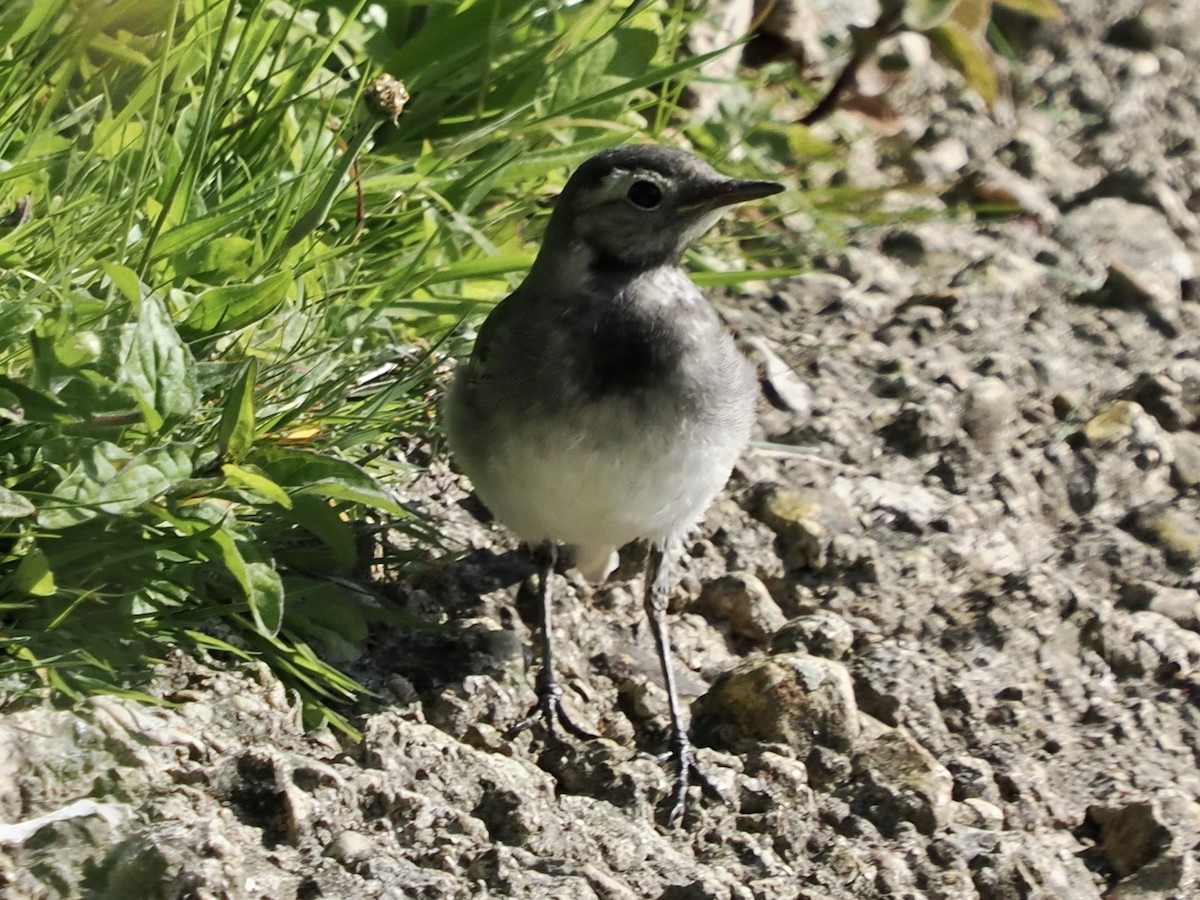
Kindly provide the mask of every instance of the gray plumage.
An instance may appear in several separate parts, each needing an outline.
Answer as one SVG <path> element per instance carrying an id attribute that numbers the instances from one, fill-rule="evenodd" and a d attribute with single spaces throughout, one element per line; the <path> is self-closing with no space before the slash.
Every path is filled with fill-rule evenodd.
<path id="1" fill-rule="evenodd" d="M 451 449 L 490 512 L 529 544 L 568 544 L 578 568 L 591 581 L 603 580 L 613 566 L 616 548 L 641 537 L 655 547 L 655 570 L 647 573 L 665 608 L 666 548 L 695 525 L 724 483 L 750 435 L 757 395 L 756 377 L 714 310 L 679 265 L 686 246 L 715 223 L 723 206 L 776 193 L 779 184 L 729 180 L 692 155 L 663 147 L 629 146 L 604 151 L 583 164 L 569 180 L 548 223 L 541 250 L 524 283 L 494 309 L 482 327 L 471 358 L 456 374 L 445 405 L 445 426 Z M 695 768 L 678 719 L 668 659 L 663 659 L 675 727 L 684 749 L 676 753 L 683 775 L 675 816 L 681 811 L 689 767 Z M 561 716 L 552 671 L 544 658 L 545 682 L 540 708 L 551 729 Z M 546 656 L 550 651 L 548 620 L 544 625 Z M 656 621 L 648 585 L 647 610 Z M 668 652 L 664 631 L 659 651 Z"/>
<path id="2" fill-rule="evenodd" d="M 722 486 L 749 436 L 757 393 L 755 377 L 715 312 L 678 264 L 687 244 L 716 220 L 713 199 L 729 199 L 730 181 L 690 154 L 658 147 L 621 147 L 588 160 L 570 179 L 550 220 L 541 251 L 526 281 L 494 310 L 482 328 L 471 360 L 456 376 L 446 405 L 449 445 L 490 511 L 524 540 L 535 545 L 547 539 L 572 546 L 581 571 L 593 581 L 602 578 L 613 550 L 639 537 L 665 546 L 693 526 Z M 638 181 L 654 184 L 663 194 L 657 209 L 640 209 L 626 197 Z"/>

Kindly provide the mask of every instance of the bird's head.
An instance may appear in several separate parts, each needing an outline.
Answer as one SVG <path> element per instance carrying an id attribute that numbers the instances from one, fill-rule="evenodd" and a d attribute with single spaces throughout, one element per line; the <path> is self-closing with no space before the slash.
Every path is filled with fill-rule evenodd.
<path id="1" fill-rule="evenodd" d="M 641 269 L 677 263 L 688 245 L 712 226 L 725 206 L 769 196 L 784 189 L 774 182 L 737 180 L 725 177 L 697 157 L 680 150 L 656 146 L 629 145 L 605 150 L 582 164 L 570 178 L 558 200 L 546 232 L 538 262 L 551 255 L 555 268 L 571 257 L 588 266 Z"/>

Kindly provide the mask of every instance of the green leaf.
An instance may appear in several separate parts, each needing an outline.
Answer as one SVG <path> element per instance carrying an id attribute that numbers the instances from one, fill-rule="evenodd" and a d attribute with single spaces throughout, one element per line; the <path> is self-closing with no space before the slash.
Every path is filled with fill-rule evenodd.
<path id="1" fill-rule="evenodd" d="M 572 108 L 572 115 L 588 115 L 600 118 L 618 114 L 627 102 L 627 96 L 605 96 L 608 91 L 615 89 L 650 70 L 653 58 L 658 46 L 658 36 L 649 30 L 638 28 L 626 28 L 610 33 L 570 59 L 555 76 L 552 110 Z"/>
<path id="2" fill-rule="evenodd" d="M 362 654 L 358 645 L 368 636 L 368 625 L 357 603 L 345 596 L 332 584 L 298 576 L 291 576 L 286 580 L 288 601 L 288 628 L 320 639 L 338 660 L 353 660 Z"/>
<path id="3" fill-rule="evenodd" d="M 181 632 L 192 640 L 197 646 L 229 654 L 248 662 L 254 661 L 253 655 L 248 652 L 216 637 L 200 632 L 186 629 Z"/>
<path id="4" fill-rule="evenodd" d="M 258 364 L 255 358 L 250 357 L 237 381 L 226 397 L 218 429 L 218 454 L 223 459 L 240 460 L 253 446 L 256 429 L 253 393 L 257 378 Z"/>
<path id="5" fill-rule="evenodd" d="M 128 267 L 109 262 L 101 263 L 102 271 L 106 274 L 114 286 L 137 308 L 140 304 L 143 292 L 141 283 L 136 273 Z"/>
<path id="6" fill-rule="evenodd" d="M 57 590 L 53 573 L 45 554 L 36 548 L 23 557 L 17 567 L 13 577 L 14 586 L 25 594 L 44 597 L 53 595 Z"/>
<path id="7" fill-rule="evenodd" d="M 10 47 L 51 22 L 62 11 L 55 3 L 44 0 L 18 0 L 5 10 L 0 22 L 0 46 Z"/>
<path id="8" fill-rule="evenodd" d="M 237 539 L 228 527 L 212 533 L 211 538 L 218 547 L 223 564 L 240 586 L 248 603 L 257 631 L 264 636 L 272 638 L 277 635 L 282 625 L 284 598 L 282 581 L 260 547 L 252 542 Z"/>
<path id="9" fill-rule="evenodd" d="M 1064 18 L 1063 12 L 1053 0 L 993 0 L 993 4 L 1043 20 L 1058 21 Z"/>
<path id="10" fill-rule="evenodd" d="M 223 230 L 244 221 L 246 217 L 246 210 L 235 209 L 224 213 L 212 214 L 198 220 L 185 223 L 164 232 L 158 239 L 153 248 L 155 257 L 171 255 L 196 246 Z"/>
<path id="11" fill-rule="evenodd" d="M 357 560 L 357 551 L 354 531 L 340 516 L 338 510 L 325 499 L 314 495 L 302 495 L 295 496 L 291 519 L 321 541 L 332 553 L 338 565 L 345 569 L 351 569 Z"/>
<path id="12" fill-rule="evenodd" d="M 101 511 L 111 514 L 126 512 L 152 500 L 180 481 L 191 476 L 193 447 L 183 443 L 154 448 L 130 458 L 125 451 L 111 443 L 102 442 L 86 448 L 78 465 L 52 492 L 57 504 L 43 504 L 38 513 L 38 523 L 43 528 L 62 529 L 91 520 Z"/>
<path id="13" fill-rule="evenodd" d="M 210 283 L 216 283 L 232 279 L 244 279 L 250 275 L 256 245 L 254 241 L 239 235 L 224 235 L 202 242 L 198 246 L 185 249 L 174 257 L 173 262 L 177 273 Z"/>
<path id="14" fill-rule="evenodd" d="M 40 421 L 62 421 L 67 419 L 68 407 L 61 400 L 49 393 L 44 393 L 6 376 L 0 374 L 0 391 L 8 391 L 19 403 L 25 418 Z"/>
<path id="15" fill-rule="evenodd" d="M 998 90 L 998 82 L 990 51 L 981 38 L 970 33 L 964 26 L 954 21 L 948 21 L 926 33 L 933 45 L 964 78 L 968 86 L 977 92 L 989 106 L 995 101 Z"/>
<path id="16" fill-rule="evenodd" d="M 179 482 L 190 477 L 193 471 L 193 446 L 185 444 L 173 444 L 162 447 L 153 448 L 135 456 L 110 479 L 97 490 L 94 499 L 102 511 L 111 514 L 119 514 L 136 508 L 154 499 Z"/>
<path id="17" fill-rule="evenodd" d="M 155 295 L 149 294 L 143 298 L 138 323 L 122 333 L 122 357 L 119 378 L 134 390 L 149 427 L 156 432 L 192 413 L 199 402 L 194 357 L 172 325 L 162 301 Z"/>
<path id="18" fill-rule="evenodd" d="M 277 308 L 286 297 L 292 283 L 292 276 L 286 272 L 280 272 L 259 282 L 211 288 L 200 294 L 197 301 L 180 327 L 191 340 L 236 330 L 259 320 Z"/>
<path id="19" fill-rule="evenodd" d="M 905 0 L 903 11 L 903 19 L 905 26 L 914 31 L 926 32 L 946 21 L 959 0 Z"/>
<path id="20" fill-rule="evenodd" d="M 224 464 L 221 471 L 231 485 L 243 488 L 273 503 L 288 509 L 292 508 L 293 502 L 291 497 L 280 487 L 263 474 L 255 469 L 232 464 Z"/>
<path id="21" fill-rule="evenodd" d="M 30 516 L 36 514 L 36 508 L 25 496 L 0 485 L 0 519 L 12 519 Z"/>
<path id="22" fill-rule="evenodd" d="M 256 448 L 252 461 L 258 465 L 278 484 L 291 491 L 356 502 L 396 515 L 404 515 L 404 510 L 376 480 L 362 469 L 347 461 L 303 450 L 279 447 Z"/>
<path id="23" fill-rule="evenodd" d="M 148 68 L 153 65 L 151 60 L 131 47 L 102 32 L 94 35 L 91 42 L 91 48 L 115 59 Z"/>
<path id="24" fill-rule="evenodd" d="M 119 466 L 128 461 L 129 454 L 111 442 L 98 442 L 80 449 L 78 464 L 59 484 L 51 493 L 56 503 L 43 503 L 38 513 L 38 525 L 47 529 L 63 529 L 92 519 L 99 513 L 95 508 L 96 498 L 102 487 L 116 477 Z"/>

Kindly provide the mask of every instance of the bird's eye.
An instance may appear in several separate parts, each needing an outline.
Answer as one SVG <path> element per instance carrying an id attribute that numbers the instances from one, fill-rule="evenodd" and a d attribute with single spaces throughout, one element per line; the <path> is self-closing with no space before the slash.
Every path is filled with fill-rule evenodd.
<path id="1" fill-rule="evenodd" d="M 650 210 L 659 206 L 663 198 L 662 190 L 653 182 L 645 180 L 638 180 L 631 185 L 627 193 L 627 199 L 636 206 L 642 209 Z"/>

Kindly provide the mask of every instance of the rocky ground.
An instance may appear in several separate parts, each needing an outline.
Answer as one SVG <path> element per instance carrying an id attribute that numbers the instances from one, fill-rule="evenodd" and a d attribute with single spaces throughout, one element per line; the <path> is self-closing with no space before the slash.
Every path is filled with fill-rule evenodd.
<path id="1" fill-rule="evenodd" d="M 396 589 L 408 608 L 444 627 L 375 634 L 354 672 L 384 697 L 356 720 L 366 737 L 357 747 L 303 729 L 293 702 L 267 672 L 173 659 L 153 685 L 171 710 L 98 697 L 76 713 L 32 708 L 0 718 L 0 820 L 0 855 L 3 897 L 188 898 L 831 898 L 1192 898 L 1200 896 L 1200 340 L 1200 4 L 1074 1 L 1064 22 L 1015 34 L 1030 100 L 992 117 L 936 65 L 899 89 L 900 134 L 856 139 L 848 173 L 808 173 L 867 187 L 909 184 L 879 200 L 901 225 L 858 231 L 844 248 L 823 250 L 793 225 L 820 272 L 726 299 L 721 309 L 764 366 L 767 384 L 756 445 L 682 558 L 672 631 L 701 761 L 725 802 L 695 794 L 682 830 L 660 825 L 671 776 L 653 756 L 664 748 L 665 700 L 635 581 L 616 581 L 590 595 L 582 584 L 563 582 L 559 666 L 575 718 L 605 737 L 590 743 L 501 737 L 532 703 L 530 565 L 498 527 L 480 524 L 463 485 L 442 460 L 408 490 L 466 551 L 459 563 L 428 565 Z M 1019 205 L 1022 214 L 989 222 L 958 210 L 991 202 Z"/>

